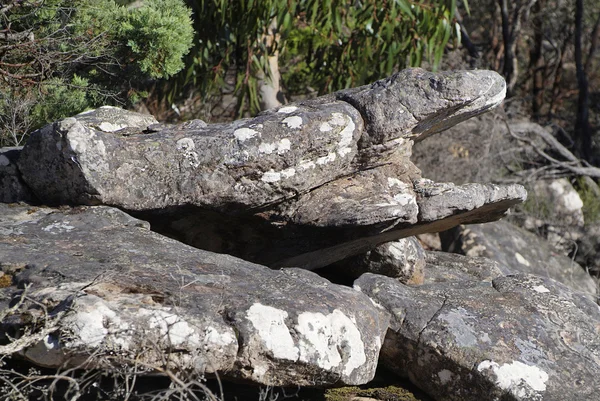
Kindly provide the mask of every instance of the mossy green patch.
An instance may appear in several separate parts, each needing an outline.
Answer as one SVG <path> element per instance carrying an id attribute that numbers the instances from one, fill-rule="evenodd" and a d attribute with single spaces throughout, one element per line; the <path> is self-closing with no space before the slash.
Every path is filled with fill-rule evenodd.
<path id="1" fill-rule="evenodd" d="M 12 275 L 7 274 L 3 274 L 5 275 L 0 276 L 0 288 L 4 288 L 8 287 L 12 285 Z"/>
<path id="2" fill-rule="evenodd" d="M 403 388 L 394 386 L 390 386 L 382 388 L 372 388 L 362 389 L 358 387 L 345 387 L 327 390 L 325 394 L 325 401 L 349 401 L 355 397 L 367 397 L 384 401 L 418 401 L 419 399 L 414 396 L 411 392 Z"/>

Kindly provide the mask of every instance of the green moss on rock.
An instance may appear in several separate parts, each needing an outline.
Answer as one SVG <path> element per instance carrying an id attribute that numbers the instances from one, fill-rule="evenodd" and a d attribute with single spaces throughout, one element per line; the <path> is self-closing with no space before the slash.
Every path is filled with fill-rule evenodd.
<path id="1" fill-rule="evenodd" d="M 327 390 L 325 394 L 325 401 L 349 401 L 356 397 L 369 397 L 377 400 L 394 401 L 418 401 L 419 399 L 414 396 L 411 392 L 403 388 L 394 386 L 390 386 L 382 388 L 374 388 L 362 389 L 358 387 L 345 387 Z"/>

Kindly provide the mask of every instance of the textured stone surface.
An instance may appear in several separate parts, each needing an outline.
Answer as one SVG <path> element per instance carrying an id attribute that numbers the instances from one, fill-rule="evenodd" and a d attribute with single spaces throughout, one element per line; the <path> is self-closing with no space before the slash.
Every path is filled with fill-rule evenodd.
<path id="1" fill-rule="evenodd" d="M 596 299 L 596 282 L 584 269 L 570 258 L 554 251 L 544 240 L 529 232 L 504 221 L 480 225 L 462 226 L 441 234 L 444 249 L 470 256 L 491 258 L 496 261 L 510 271 L 514 273 L 522 272 L 552 278 L 570 287 L 575 291 L 586 294 L 592 298 Z"/>
<path id="2" fill-rule="evenodd" d="M 582 227 L 584 224 L 583 207 L 583 203 L 578 193 L 570 182 L 564 178 L 549 181 L 539 180 L 533 185 L 534 197 L 543 199 L 547 206 L 550 206 L 552 215 L 559 220 L 560 224 L 564 224 Z"/>
<path id="3" fill-rule="evenodd" d="M 263 384 L 283 386 L 318 386 L 342 383 L 357 384 L 368 382 L 374 376 L 379 351 L 387 328 L 388 316 L 363 294 L 351 288 L 335 285 L 311 272 L 295 269 L 276 271 L 232 257 L 198 250 L 149 231 L 148 224 L 110 207 L 88 207 L 53 209 L 0 204 L 0 265 L 5 274 L 12 278 L 12 286 L 2 289 L 3 294 L 15 302 L 26 285 L 32 285 L 26 292 L 30 301 L 1 322 L 1 334 L 13 333 L 40 317 L 39 305 L 45 305 L 51 318 L 58 315 L 55 329 L 22 351 L 23 355 L 39 365 L 57 367 L 67 362 L 72 365 L 93 354 L 92 363 L 112 358 L 133 364 L 135 360 L 146 365 L 182 369 L 193 367 L 225 377 L 246 379 Z"/>
<path id="4" fill-rule="evenodd" d="M 600 309 L 598 305 L 554 280 L 525 274 L 498 277 L 490 283 L 474 281 L 437 283 L 415 287 L 408 287 L 390 278 L 366 273 L 355 282 L 355 286 L 391 312 L 393 318 L 381 354 L 381 362 L 387 367 L 410 380 L 437 400 L 561 400 L 570 399 L 593 400 L 600 394 L 600 384 L 597 379 L 600 372 Z"/>
<path id="5" fill-rule="evenodd" d="M 504 266 L 491 259 L 479 257 L 470 257 L 452 253 L 432 251 L 425 251 L 426 268 L 424 269 L 425 283 L 428 284 L 439 282 L 455 282 L 484 281 L 491 282 L 493 279 L 503 275 L 510 274 L 510 270 Z"/>
<path id="6" fill-rule="evenodd" d="M 422 284 L 424 279 L 424 270 L 426 262 L 425 252 L 418 240 L 414 236 L 382 244 L 362 255 L 355 256 L 341 261 L 327 268 L 328 274 L 337 276 L 350 278 L 354 280 L 364 273 L 369 272 L 394 278 L 405 284 Z"/>
<path id="7" fill-rule="evenodd" d="M 408 69 L 373 84 L 266 111 L 255 117 L 226 124 L 207 124 L 199 120 L 178 125 L 156 124 L 151 117 L 110 108 L 85 113 L 48 126 L 33 134 L 22 153 L 19 164 L 25 179 L 45 203 L 104 204 L 138 212 L 138 217 L 152 221 L 154 229 L 200 248 L 227 253 L 269 266 L 316 268 L 365 252 L 383 243 L 430 231 L 443 230 L 460 223 L 482 222 L 499 219 L 510 206 L 525 200 L 525 190 L 519 186 L 471 185 L 460 187 L 423 180 L 410 158 L 413 141 L 444 129 L 499 104 L 504 97 L 505 83 L 500 75 L 487 71 L 462 71 L 433 74 L 420 69 Z M 357 247 L 355 240 L 367 245 Z"/>
<path id="8" fill-rule="evenodd" d="M 23 181 L 16 164 L 22 147 L 8 147 L 4 148 L 0 148 L 0 202 L 8 203 L 22 201 L 30 202 L 35 201 L 35 197 L 31 191 Z"/>

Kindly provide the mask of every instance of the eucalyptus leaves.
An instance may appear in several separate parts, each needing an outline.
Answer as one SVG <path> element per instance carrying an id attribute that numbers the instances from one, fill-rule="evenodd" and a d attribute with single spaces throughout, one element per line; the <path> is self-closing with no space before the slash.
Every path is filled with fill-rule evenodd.
<path id="1" fill-rule="evenodd" d="M 198 41 L 193 52 L 193 63 L 189 63 L 184 85 L 191 83 L 206 93 L 222 85 L 226 74 L 235 71 L 235 83 L 239 96 L 238 112 L 251 108 L 251 112 L 259 111 L 259 87 L 261 74 L 270 76 L 272 69 L 268 59 L 278 52 L 283 86 L 291 94 L 305 93 L 309 86 L 321 94 L 374 81 L 408 66 L 419 66 L 426 58 L 434 70 L 439 64 L 447 42 L 460 37 L 454 19 L 456 0 L 243 0 L 238 1 L 218 0 L 186 0 L 194 12 Z M 268 29 L 274 22 L 276 26 L 276 38 Z"/>

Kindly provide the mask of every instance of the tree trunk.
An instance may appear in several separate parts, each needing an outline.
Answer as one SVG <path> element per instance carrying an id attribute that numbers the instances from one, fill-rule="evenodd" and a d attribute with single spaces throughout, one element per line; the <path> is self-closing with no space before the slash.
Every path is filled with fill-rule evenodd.
<path id="1" fill-rule="evenodd" d="M 541 110 L 544 100 L 544 86 L 545 66 L 542 49 L 543 41 L 543 17 L 541 14 L 544 9 L 544 5 L 542 0 L 539 0 L 533 7 L 534 14 L 532 23 L 534 32 L 534 42 L 530 52 L 530 69 L 532 72 L 532 114 L 535 120 L 538 120 L 541 114 Z"/>
<path id="2" fill-rule="evenodd" d="M 576 72 L 579 92 L 576 124 L 575 128 L 578 146 L 582 157 L 593 164 L 592 157 L 592 145 L 591 128 L 589 122 L 589 90 L 587 78 L 583 63 L 582 50 L 583 22 L 583 0 L 576 0 L 575 21 L 575 54 Z"/>
<path id="3" fill-rule="evenodd" d="M 282 105 L 284 100 L 280 88 L 280 75 L 278 62 L 280 37 L 277 27 L 277 19 L 273 17 L 266 33 L 262 36 L 267 49 L 269 49 L 267 56 L 268 67 L 269 73 L 267 74 L 263 71 L 258 71 L 257 76 L 259 80 L 258 84 L 259 100 L 261 109 L 265 110 L 278 107 Z"/>
<path id="4" fill-rule="evenodd" d="M 464 45 L 472 59 L 471 62 L 471 67 L 475 67 L 475 60 L 480 58 L 479 52 L 474 44 L 471 40 L 469 35 L 463 23 L 462 17 L 458 10 L 456 10 L 455 15 L 457 22 L 459 23 L 461 35 L 461 43 Z"/>
<path id="5" fill-rule="evenodd" d="M 507 83 L 507 97 L 513 96 L 519 73 L 518 64 L 518 60 L 516 52 L 517 48 L 517 42 L 521 32 L 521 23 L 528 20 L 530 10 L 537 0 L 515 0 L 511 1 L 512 13 L 512 19 L 509 15 L 509 4 L 508 0 L 498 0 L 500 5 L 502 22 L 502 31 L 504 46 L 504 55 L 503 74 Z"/>

